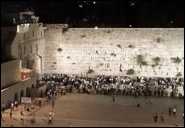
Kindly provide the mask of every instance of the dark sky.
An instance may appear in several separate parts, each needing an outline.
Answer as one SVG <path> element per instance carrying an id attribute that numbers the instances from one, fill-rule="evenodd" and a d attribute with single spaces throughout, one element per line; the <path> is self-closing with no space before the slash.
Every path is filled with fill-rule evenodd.
<path id="1" fill-rule="evenodd" d="M 67 23 L 73 26 L 91 26 L 96 25 L 108 27 L 128 27 L 130 24 L 133 27 L 184 27 L 184 0 L 94 0 L 95 2 L 94 4 L 92 0 L 10 0 L 14 2 L 7 0 L 4 3 L 8 4 L 10 7 L 4 4 L 2 6 L 7 9 L 12 9 L 16 4 L 18 8 L 33 8 L 35 11 L 37 16 L 39 16 L 41 21 L 45 23 Z"/>

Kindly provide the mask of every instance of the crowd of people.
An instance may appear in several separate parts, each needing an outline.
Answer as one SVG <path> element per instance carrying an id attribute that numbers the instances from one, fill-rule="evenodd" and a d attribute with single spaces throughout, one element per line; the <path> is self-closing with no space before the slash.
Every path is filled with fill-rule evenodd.
<path id="1" fill-rule="evenodd" d="M 93 92 L 96 94 L 110 95 L 115 94 L 115 95 L 136 96 L 167 96 L 169 92 L 165 91 L 171 89 L 170 96 L 176 96 L 178 92 L 178 87 L 183 87 L 184 90 L 184 79 L 182 78 L 164 78 L 156 77 L 152 78 L 146 77 L 136 77 L 122 76 L 124 77 L 116 76 L 107 76 L 101 75 L 92 78 L 79 76 L 75 75 L 57 74 L 44 74 L 42 78 L 42 82 L 43 80 L 47 85 L 47 93 L 51 95 L 51 93 L 54 94 L 57 87 L 64 87 L 66 92 L 73 92 L 73 90 L 77 90 L 77 92 L 82 93 L 89 93 Z"/>
<path id="2" fill-rule="evenodd" d="M 155 78 L 147 77 L 136 77 L 122 76 L 124 77 L 116 76 L 107 76 L 101 75 L 94 77 L 84 77 L 75 75 L 57 74 L 44 74 L 41 81 L 45 83 L 47 86 L 46 94 L 48 98 L 52 103 L 52 107 L 54 107 L 54 97 L 57 96 L 59 87 L 62 90 L 60 91 L 61 95 L 65 94 L 66 92 L 70 93 L 74 92 L 91 94 L 89 93 L 92 93 L 102 95 L 111 95 L 112 97 L 112 101 L 115 102 L 115 95 L 132 96 L 138 97 L 139 96 L 170 96 L 174 97 L 177 96 L 178 91 L 178 87 L 183 87 L 184 90 L 184 79 L 182 78 L 171 78 L 153 77 Z M 158 114 L 157 112 L 155 113 L 153 117 L 154 122 L 165 122 L 164 115 L 163 113 Z M 169 115 L 170 117 L 172 112 L 173 116 L 177 115 L 176 114 L 176 107 L 169 107 Z M 52 117 L 50 113 L 48 123 L 52 123 Z M 140 107 L 140 104 L 137 104 L 137 107 Z M 170 93 L 169 89 L 171 89 Z"/>

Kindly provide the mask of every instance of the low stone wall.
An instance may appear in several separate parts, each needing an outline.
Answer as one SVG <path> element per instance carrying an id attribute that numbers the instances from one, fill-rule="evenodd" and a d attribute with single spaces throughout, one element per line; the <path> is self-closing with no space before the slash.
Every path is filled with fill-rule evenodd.
<path id="1" fill-rule="evenodd" d="M 31 88 L 34 83 L 32 79 L 31 79 L 24 81 L 20 81 L 16 83 L 9 87 L 2 90 L 1 91 L 1 106 L 5 106 L 12 101 L 14 101 L 16 93 L 17 93 L 17 97 L 20 102 L 21 91 L 23 91 L 23 96 L 26 96 L 26 88 Z"/>
<path id="2" fill-rule="evenodd" d="M 11 60 L 13 61 L 9 61 L 5 63 L 2 63 L 1 66 L 1 89 L 5 87 L 7 85 L 20 81 L 20 76 L 21 78 L 20 73 L 20 60 Z"/>

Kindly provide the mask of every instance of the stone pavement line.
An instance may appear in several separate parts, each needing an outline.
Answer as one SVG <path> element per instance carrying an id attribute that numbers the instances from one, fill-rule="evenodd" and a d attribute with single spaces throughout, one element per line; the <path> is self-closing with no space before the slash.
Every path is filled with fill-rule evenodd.
<path id="1" fill-rule="evenodd" d="M 136 122 L 131 124 L 131 122 L 124 122 L 126 123 L 120 121 L 120 122 L 111 121 L 99 120 L 101 121 L 89 119 L 85 120 L 87 118 L 82 119 L 80 119 L 72 117 L 65 117 L 61 118 L 60 111 L 61 109 L 55 110 L 60 113 L 58 114 L 60 115 L 55 115 L 54 120 L 54 124 L 52 125 L 47 125 L 48 118 L 47 117 L 47 113 L 44 117 L 43 115 L 41 116 L 35 117 L 37 121 L 36 124 L 31 124 L 29 120 L 31 117 L 27 117 L 27 123 L 26 125 L 30 126 L 34 125 L 35 126 L 64 126 L 64 125 L 68 127 L 77 126 L 108 126 L 106 125 L 113 126 L 136 126 L 140 125 L 145 126 L 155 126 L 157 125 L 163 127 L 172 127 L 176 126 L 174 122 L 173 124 L 173 121 L 168 124 L 153 123 L 153 121 L 151 120 L 152 122 L 145 122 L 139 123 Z M 71 101 L 79 102 L 79 98 L 82 98 L 82 100 L 80 100 L 80 104 L 84 105 L 85 106 L 90 103 L 95 101 L 95 106 L 97 107 L 97 104 L 100 102 L 98 101 L 97 103 L 97 98 L 96 96 L 94 100 L 90 95 L 89 100 L 89 102 L 86 102 L 86 99 L 83 94 L 83 97 L 78 97 L 77 95 L 73 95 L 76 97 L 61 97 L 62 101 L 60 102 L 60 98 L 56 105 L 57 106 L 61 107 L 62 104 L 60 103 L 64 102 L 67 106 L 63 106 L 64 110 L 65 111 L 66 111 L 66 107 L 68 107 L 72 105 L 78 105 L 76 106 L 77 108 L 79 104 L 72 102 Z M 20 114 L 19 111 L 16 111 L 13 117 L 18 118 L 18 119 L 19 120 L 14 121 L 16 126 L 19 126 L 20 118 L 17 117 L 19 117 Z M 118 107 L 116 108 L 122 107 L 129 101 L 130 103 L 130 99 L 126 99 L 123 97 L 125 99 L 123 103 L 121 101 L 119 102 L 121 106 L 115 105 Z M 103 99 L 106 98 L 107 97 L 103 97 L 104 98 L 100 100 L 102 104 L 102 100 L 106 102 L 103 102 L 104 106 L 109 105 L 113 103 L 107 102 L 109 100 Z M 40 109 L 42 110 L 47 110 L 43 112 L 49 112 L 47 111 L 50 105 L 49 105 L 41 107 L 43 108 Z M 73 107 L 69 109 L 73 111 L 76 111 Z M 180 126 L 184 126 L 183 124 L 179 122 Z M 7 117 L 9 117 L 9 115 L 10 114 L 6 113 Z M 102 97 L 99 97 L 98 95 L 98 99 Z M 82 112 L 86 112 L 86 110 L 85 110 Z M 43 114 L 41 110 L 41 113 L 39 114 Z M 83 102 L 84 100 L 85 98 L 85 102 Z M 100 107 L 101 108 L 99 105 L 98 108 Z M 149 108 L 151 107 L 149 106 L 148 106 Z M 169 122 L 171 120 L 170 118 Z M 7 124 L 6 121 L 5 124 Z M 70 99 L 72 98 L 73 100 Z M 65 101 L 69 101 L 67 102 Z M 156 104 L 158 104 L 157 102 Z M 81 117 L 83 118 L 83 116 Z M 167 123 L 166 121 L 165 123 Z M 39 111 L 40 113 L 40 110 Z"/>
<path id="2" fill-rule="evenodd" d="M 135 126 L 141 126 L 146 127 L 150 126 L 163 127 L 174 127 L 178 126 L 174 124 L 169 125 L 171 124 L 152 123 L 127 123 L 112 121 L 104 121 L 86 120 L 70 119 L 54 119 L 54 123 L 52 125 L 48 125 L 49 126 L 56 126 L 54 125 L 61 126 L 65 125 L 69 126 L 68 125 L 72 127 L 79 126 L 103 126 L 101 127 L 106 126 L 132 126 L 130 127 Z M 32 117 L 27 117 L 25 121 L 25 123 L 26 124 L 22 126 L 28 126 L 26 125 L 30 126 L 31 125 L 38 126 L 42 125 L 43 126 L 47 125 L 47 120 L 47 118 L 43 117 L 38 117 L 34 118 L 38 121 L 34 124 L 26 123 L 26 122 L 30 122 L 29 118 L 30 118 Z M 183 127 L 183 125 L 177 125 L 180 127 Z M 9 123 L 4 123 L 4 125 L 6 125 Z M 43 122 L 44 120 L 44 124 L 42 124 Z M 16 123 L 18 123 L 17 121 Z"/>

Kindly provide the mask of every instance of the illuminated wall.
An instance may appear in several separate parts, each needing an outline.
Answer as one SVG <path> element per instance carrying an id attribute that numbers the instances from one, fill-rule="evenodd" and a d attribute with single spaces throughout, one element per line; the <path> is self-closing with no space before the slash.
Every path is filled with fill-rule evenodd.
<path id="1" fill-rule="evenodd" d="M 135 73 L 132 75 L 149 76 L 175 76 L 180 72 L 183 76 L 184 72 L 184 28 L 100 28 L 96 30 L 92 28 L 70 28 L 64 33 L 61 25 L 47 25 L 47 30 L 45 34 L 45 38 L 46 42 L 45 44 L 44 73 L 56 73 L 79 74 L 86 74 L 89 68 L 93 69 L 95 75 L 99 74 L 112 75 L 127 75 L 128 69 L 134 69 Z M 137 56 L 141 55 L 146 63 L 142 65 L 138 65 Z M 157 65 L 154 66 L 155 62 L 154 60 L 157 56 L 160 60 Z M 173 62 L 175 57 L 178 57 L 180 61 L 179 63 Z"/>

